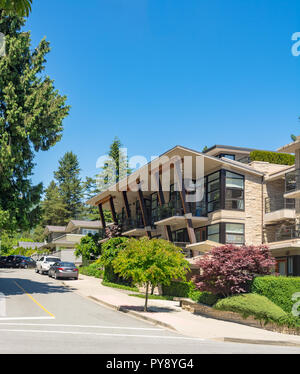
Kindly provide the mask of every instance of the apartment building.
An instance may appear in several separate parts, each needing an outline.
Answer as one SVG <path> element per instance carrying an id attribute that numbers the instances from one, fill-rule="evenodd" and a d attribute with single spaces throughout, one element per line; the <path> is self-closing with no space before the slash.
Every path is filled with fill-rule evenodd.
<path id="1" fill-rule="evenodd" d="M 300 155 L 298 159 L 299 166 L 282 165 L 268 162 L 251 161 L 250 155 L 255 149 L 220 145 L 215 145 L 203 153 L 180 146 L 176 146 L 151 162 L 88 201 L 92 206 L 98 206 L 102 227 L 106 228 L 106 224 L 103 211 L 107 208 L 111 211 L 114 223 L 120 225 L 123 236 L 136 237 L 162 238 L 173 242 L 183 249 L 191 263 L 200 255 L 209 251 L 213 246 L 222 244 L 249 245 L 267 244 L 277 261 L 277 271 L 284 275 L 300 275 L 300 231 L 297 223 L 300 219 L 300 205 L 296 197 L 300 199 Z M 293 153 L 297 147 L 293 144 L 282 148 L 280 152 Z M 297 208 L 299 204 L 299 220 L 297 221 Z"/>
<path id="2" fill-rule="evenodd" d="M 61 258 L 62 260 L 67 261 L 75 262 L 79 264 L 82 262 L 82 258 L 76 258 L 74 254 L 76 244 L 80 243 L 81 238 L 89 234 L 102 234 L 102 226 L 100 221 L 71 220 L 66 226 L 46 226 L 44 232 L 45 237 L 46 235 L 46 241 L 40 249 L 50 249 L 52 253 Z"/>

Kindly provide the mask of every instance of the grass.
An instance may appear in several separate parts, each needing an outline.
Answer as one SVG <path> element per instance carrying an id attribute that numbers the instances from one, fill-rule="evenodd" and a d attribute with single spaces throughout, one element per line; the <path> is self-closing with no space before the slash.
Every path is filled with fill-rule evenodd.
<path id="1" fill-rule="evenodd" d="M 251 316 L 260 321 L 266 324 L 270 322 L 279 323 L 279 321 L 287 316 L 287 313 L 267 298 L 263 296 L 256 294 L 243 294 L 225 298 L 218 301 L 214 306 L 215 309 L 225 311 L 229 311 L 238 313 L 245 319 Z"/>
<path id="2" fill-rule="evenodd" d="M 102 281 L 102 285 L 105 286 L 115 288 L 126 290 L 138 292 L 139 291 L 138 288 L 134 287 L 131 287 L 115 283 L 108 282 L 106 281 Z"/>
<path id="3" fill-rule="evenodd" d="M 173 296 L 169 296 L 155 295 L 148 295 L 148 299 L 154 299 L 163 300 L 167 300 L 171 301 L 173 300 Z M 142 298 L 146 299 L 145 298 L 145 294 L 129 294 L 129 296 L 137 297 Z"/>

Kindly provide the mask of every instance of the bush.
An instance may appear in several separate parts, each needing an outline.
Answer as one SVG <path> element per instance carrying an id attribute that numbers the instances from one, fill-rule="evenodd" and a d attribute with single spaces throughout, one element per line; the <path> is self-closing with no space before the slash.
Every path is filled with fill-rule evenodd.
<path id="1" fill-rule="evenodd" d="M 204 291 L 204 292 L 197 290 L 193 282 L 178 282 L 174 281 L 168 286 L 162 285 L 163 294 L 168 296 L 179 297 L 189 298 L 195 302 L 200 303 L 211 306 L 215 304 L 220 297 L 209 292 Z"/>
<path id="2" fill-rule="evenodd" d="M 108 282 L 104 280 L 102 282 L 103 287 L 104 286 L 115 288 L 126 290 L 138 292 L 139 291 L 137 287 L 132 287 L 124 285 L 111 282 Z"/>
<path id="3" fill-rule="evenodd" d="M 272 258 L 268 247 L 264 246 L 237 246 L 229 244 L 220 247 L 216 247 L 211 250 L 209 254 L 204 255 L 197 263 L 201 269 L 201 274 L 195 276 L 193 280 L 197 288 L 201 291 L 205 291 L 225 297 L 235 294 L 245 293 L 249 291 L 250 286 L 253 279 L 257 274 L 262 275 L 270 274 L 272 269 L 275 264 L 275 259 Z"/>
<path id="4" fill-rule="evenodd" d="M 83 266 L 79 268 L 79 273 L 84 275 L 96 277 L 94 278 L 102 278 L 103 276 L 103 271 L 101 268 L 101 264 L 97 261 L 87 266 Z"/>
<path id="5" fill-rule="evenodd" d="M 245 294 L 241 295 L 231 296 L 224 299 L 219 300 L 213 307 L 218 310 L 235 312 L 240 314 L 245 319 L 252 315 L 256 319 L 265 324 L 272 322 L 277 323 L 284 320 L 287 315 L 281 308 L 269 300 L 267 297 L 256 294 Z"/>
<path id="6" fill-rule="evenodd" d="M 300 277 L 269 276 L 263 277 L 257 277 L 253 280 L 251 288 L 251 292 L 254 293 L 265 296 L 271 301 L 288 313 L 291 313 L 293 304 L 296 302 L 292 300 L 292 295 L 297 292 L 300 292 Z"/>
<path id="7" fill-rule="evenodd" d="M 275 164 L 286 165 L 293 165 L 295 162 L 295 156 L 293 155 L 282 153 L 271 152 L 265 151 L 254 151 L 250 153 L 250 160 L 253 161 L 262 161 L 271 163 Z"/>

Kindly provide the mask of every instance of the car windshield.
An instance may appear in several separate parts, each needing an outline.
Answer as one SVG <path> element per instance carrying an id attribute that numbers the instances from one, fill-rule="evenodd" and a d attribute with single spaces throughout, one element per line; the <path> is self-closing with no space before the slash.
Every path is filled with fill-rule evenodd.
<path id="1" fill-rule="evenodd" d="M 46 262 L 60 262 L 60 259 L 58 258 L 46 258 Z"/>
<path id="2" fill-rule="evenodd" d="M 58 265 L 60 266 L 65 267 L 75 267 L 75 264 L 70 262 L 62 262 Z"/>

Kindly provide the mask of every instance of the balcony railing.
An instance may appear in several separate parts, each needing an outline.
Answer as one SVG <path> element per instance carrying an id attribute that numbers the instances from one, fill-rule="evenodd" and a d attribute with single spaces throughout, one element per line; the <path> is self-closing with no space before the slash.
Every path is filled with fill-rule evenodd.
<path id="1" fill-rule="evenodd" d="M 298 190 L 300 190 L 300 169 L 296 169 L 295 171 L 290 172 L 285 175 L 285 187 L 286 193 L 292 192 Z"/>
<path id="2" fill-rule="evenodd" d="M 291 227 L 281 228 L 275 235 L 275 241 L 281 241 L 293 239 L 300 239 L 300 229 L 293 226 Z"/>
<path id="3" fill-rule="evenodd" d="M 144 227 L 143 221 L 139 219 L 125 219 L 122 223 L 122 230 L 123 232 L 135 229 L 143 229 Z"/>
<path id="4" fill-rule="evenodd" d="M 286 209 L 291 209 L 291 210 L 295 209 L 295 200 L 293 199 L 286 199 L 282 197 L 284 196 L 277 196 L 279 197 L 275 197 L 269 198 L 269 197 L 265 199 L 265 213 L 271 213 L 279 210 Z"/>
<path id="5" fill-rule="evenodd" d="M 181 207 L 175 207 L 170 204 L 165 204 L 163 205 L 158 207 L 156 211 L 153 214 L 152 220 L 153 222 L 158 221 L 172 217 L 177 216 L 184 216 L 184 209 Z M 191 204 L 190 205 L 190 212 L 191 212 L 193 216 L 200 217 L 204 217 L 207 215 L 207 211 L 204 203 L 199 206 L 194 203 L 193 203 Z"/>

